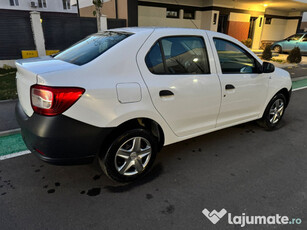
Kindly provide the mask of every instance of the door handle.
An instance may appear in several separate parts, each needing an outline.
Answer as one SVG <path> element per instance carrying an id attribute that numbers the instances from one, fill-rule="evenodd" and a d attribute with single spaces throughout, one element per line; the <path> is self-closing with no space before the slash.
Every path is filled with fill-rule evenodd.
<path id="1" fill-rule="evenodd" d="M 162 90 L 159 92 L 159 96 L 162 97 L 170 96 L 174 96 L 174 93 L 172 91 L 168 90 Z"/>
<path id="2" fill-rule="evenodd" d="M 233 85 L 230 84 L 227 84 L 225 87 L 226 90 L 236 89 L 235 88 Z"/>

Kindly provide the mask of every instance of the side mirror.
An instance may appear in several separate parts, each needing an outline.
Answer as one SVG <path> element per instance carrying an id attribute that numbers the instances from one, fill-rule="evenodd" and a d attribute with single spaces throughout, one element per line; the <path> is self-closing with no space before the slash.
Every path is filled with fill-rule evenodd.
<path id="1" fill-rule="evenodd" d="M 271 63 L 267 62 L 263 62 L 262 69 L 264 74 L 265 73 L 271 73 L 275 71 L 275 66 Z"/>

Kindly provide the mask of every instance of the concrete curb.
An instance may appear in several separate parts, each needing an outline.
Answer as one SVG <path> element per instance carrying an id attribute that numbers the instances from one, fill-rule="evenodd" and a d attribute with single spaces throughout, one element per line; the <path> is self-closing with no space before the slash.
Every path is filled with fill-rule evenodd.
<path id="1" fill-rule="evenodd" d="M 8 99 L 6 100 L 0 100 L 0 103 L 12 102 L 16 102 L 19 100 L 17 99 Z"/>
<path id="2" fill-rule="evenodd" d="M 11 135 L 14 134 L 20 133 L 21 129 L 19 127 L 18 129 L 14 129 L 0 132 L 0 137 L 5 136 Z"/>
<path id="3" fill-rule="evenodd" d="M 301 76 L 303 77 L 298 77 L 290 79 L 293 81 L 291 82 L 296 81 L 307 79 L 307 76 Z"/>

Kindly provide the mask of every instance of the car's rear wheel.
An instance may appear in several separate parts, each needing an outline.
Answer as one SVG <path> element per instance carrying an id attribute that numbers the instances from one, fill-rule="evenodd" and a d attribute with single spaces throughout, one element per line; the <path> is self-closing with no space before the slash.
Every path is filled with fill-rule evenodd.
<path id="1" fill-rule="evenodd" d="M 99 160 L 100 165 L 102 169 L 108 177 L 118 182 L 130 182 L 135 180 L 143 176 L 149 171 L 153 164 L 156 156 L 157 150 L 157 142 L 156 138 L 152 135 L 145 129 L 135 129 L 127 131 L 120 135 L 116 137 L 112 144 L 109 147 L 106 153 L 101 153 Z"/>
<path id="2" fill-rule="evenodd" d="M 269 130 L 275 129 L 279 124 L 284 114 L 286 106 L 286 100 L 284 95 L 280 93 L 276 95 L 275 95 L 266 108 L 266 109 L 261 120 L 258 121 L 259 124 L 266 129 Z"/>
<path id="3" fill-rule="evenodd" d="M 282 47 L 278 45 L 276 45 L 273 50 L 274 50 L 274 52 L 278 53 L 282 53 Z"/>

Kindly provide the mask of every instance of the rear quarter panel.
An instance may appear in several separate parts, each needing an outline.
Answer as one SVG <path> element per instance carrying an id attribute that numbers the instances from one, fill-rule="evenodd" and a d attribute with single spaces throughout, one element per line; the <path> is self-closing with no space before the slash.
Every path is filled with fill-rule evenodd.
<path id="1" fill-rule="evenodd" d="M 136 54 L 139 49 L 146 40 L 152 31 L 146 31 L 141 33 L 135 34 L 122 41 L 91 62 L 73 69 L 43 74 L 38 77 L 39 84 L 54 86 L 61 86 L 82 87 L 86 89 L 84 94 L 73 106 L 62 114 L 85 123 L 98 127 L 116 127 L 128 120 L 136 118 L 149 118 L 157 122 L 163 130 L 166 138 L 165 144 L 170 143 L 170 140 L 174 138 L 173 132 L 169 129 L 167 125 L 154 108 L 147 89 L 141 76 L 136 61 Z M 130 85 L 135 82 L 139 87 L 141 95 L 141 100 L 133 103 L 122 103 L 118 100 L 118 96 L 116 88 L 117 84 Z"/>

